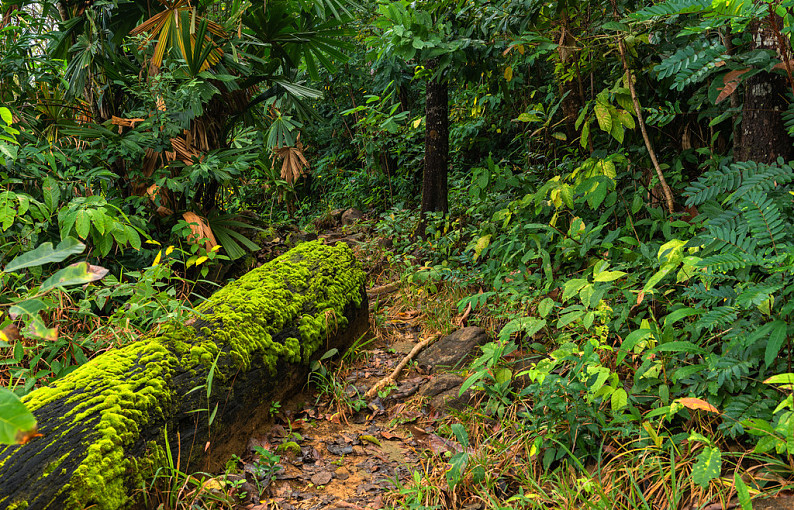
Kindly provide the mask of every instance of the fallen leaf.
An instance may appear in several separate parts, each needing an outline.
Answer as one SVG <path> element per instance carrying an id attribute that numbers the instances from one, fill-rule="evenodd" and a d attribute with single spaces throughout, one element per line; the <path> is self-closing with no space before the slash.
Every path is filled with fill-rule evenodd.
<path id="1" fill-rule="evenodd" d="M 319 486 L 328 485 L 326 484 L 330 483 L 333 477 L 332 473 L 326 471 L 322 471 L 311 476 L 311 481 L 314 485 Z"/>
<path id="2" fill-rule="evenodd" d="M 677 401 L 686 407 L 693 410 L 703 410 L 711 412 L 716 414 L 720 414 L 720 411 L 714 406 L 710 404 L 704 400 L 696 398 L 681 398 L 677 400 Z"/>

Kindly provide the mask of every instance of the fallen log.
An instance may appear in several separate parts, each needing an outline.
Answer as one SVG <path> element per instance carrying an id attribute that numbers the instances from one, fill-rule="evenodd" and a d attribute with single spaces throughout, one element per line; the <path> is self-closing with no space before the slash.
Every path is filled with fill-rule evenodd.
<path id="1" fill-rule="evenodd" d="M 305 243 L 226 286 L 198 307 L 199 316 L 185 324 L 166 324 L 155 335 L 101 355 L 49 386 L 34 391 L 23 399 L 36 416 L 41 436 L 23 445 L 10 445 L 0 450 L 0 510 L 85 508 L 114 509 L 133 505 L 132 493 L 165 457 L 166 436 L 174 459 L 179 456 L 182 471 L 211 471 L 223 466 L 233 453 L 240 453 L 254 430 L 267 419 L 270 404 L 297 392 L 307 381 L 310 361 L 333 347 L 343 351 L 368 329 L 368 307 L 364 285 L 365 275 L 349 248 L 343 245 L 331 246 L 315 242 Z"/>

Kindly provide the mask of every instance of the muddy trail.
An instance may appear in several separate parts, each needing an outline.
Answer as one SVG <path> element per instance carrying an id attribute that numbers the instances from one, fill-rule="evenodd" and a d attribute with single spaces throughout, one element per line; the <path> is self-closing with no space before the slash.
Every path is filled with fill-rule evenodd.
<path id="1" fill-rule="evenodd" d="M 472 401 L 472 393 L 458 394 L 464 378 L 460 370 L 488 339 L 484 329 L 451 327 L 452 334 L 442 336 L 424 326 L 422 312 L 408 309 L 399 301 L 400 281 L 390 270 L 377 241 L 373 241 L 366 225 L 341 224 L 340 215 L 323 225 L 326 229 L 317 236 L 293 230 L 275 232 L 257 255 L 257 265 L 283 253 L 296 243 L 319 237 L 330 243 L 345 242 L 355 250 L 370 276 L 370 336 L 359 340 L 341 359 L 331 351 L 319 362 L 303 392 L 286 402 L 276 402 L 271 405 L 272 425 L 250 437 L 246 450 L 227 464 L 227 471 L 204 483 L 202 490 L 232 496 L 238 509 L 377 509 L 390 507 L 400 487 L 417 472 L 424 477 L 429 469 L 427 457 L 449 458 L 463 448 L 460 444 L 437 433 L 449 416 Z M 401 362 L 405 365 L 394 382 L 389 382 L 366 397 L 367 392 L 390 375 Z M 407 362 L 405 358 L 422 342 L 430 344 Z"/>

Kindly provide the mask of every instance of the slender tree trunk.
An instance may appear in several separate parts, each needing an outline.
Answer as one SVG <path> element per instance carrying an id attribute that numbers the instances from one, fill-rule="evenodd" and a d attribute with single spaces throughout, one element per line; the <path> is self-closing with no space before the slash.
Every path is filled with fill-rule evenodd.
<path id="1" fill-rule="evenodd" d="M 421 212 L 423 217 L 426 212 L 448 212 L 448 190 L 447 185 L 449 142 L 448 97 L 448 81 L 442 76 L 428 81 L 426 92 L 426 130 L 424 168 Z M 438 65 L 437 61 L 433 61 L 428 65 L 433 70 Z"/>
<path id="2" fill-rule="evenodd" d="M 792 155 L 792 142 L 783 124 L 782 113 L 787 107 L 786 92 L 790 91 L 789 84 L 784 76 L 778 74 L 762 72 L 750 78 L 746 82 L 741 129 L 741 140 L 735 155 L 737 160 L 742 161 L 749 160 L 766 163 L 772 163 L 779 157 L 788 160 Z M 753 49 L 771 49 L 780 53 L 775 31 L 771 24 L 783 25 L 780 17 L 773 15 L 765 20 L 755 20 L 748 29 L 753 33 Z"/>

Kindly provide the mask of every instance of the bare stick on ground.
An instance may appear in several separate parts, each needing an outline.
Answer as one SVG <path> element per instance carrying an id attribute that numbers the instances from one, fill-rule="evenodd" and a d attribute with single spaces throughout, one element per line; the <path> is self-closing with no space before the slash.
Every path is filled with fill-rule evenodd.
<path id="1" fill-rule="evenodd" d="M 377 393 L 380 390 L 387 385 L 395 383 L 398 376 L 407 363 L 412 359 L 422 350 L 428 346 L 441 336 L 439 334 L 435 334 L 421 342 L 414 347 L 409 354 L 404 357 L 390 375 L 382 379 L 366 392 L 365 398 L 370 399 L 374 397 Z"/>

